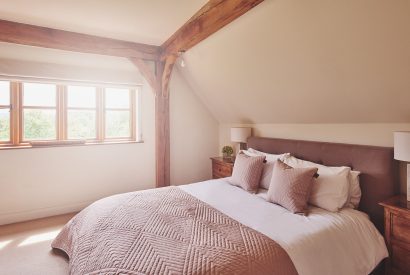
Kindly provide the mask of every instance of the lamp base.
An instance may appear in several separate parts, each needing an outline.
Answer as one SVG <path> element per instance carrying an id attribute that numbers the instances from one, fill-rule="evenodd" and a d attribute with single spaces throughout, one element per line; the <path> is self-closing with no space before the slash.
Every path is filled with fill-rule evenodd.
<path id="1" fill-rule="evenodd" d="M 245 143 L 241 142 L 240 144 L 239 142 L 239 146 L 240 150 L 247 150 L 247 143 Z"/>
<path id="2" fill-rule="evenodd" d="M 246 150 L 247 148 L 247 143 L 238 143 L 236 147 L 236 155 L 238 155 L 241 150 Z"/>
<path id="3" fill-rule="evenodd" d="M 407 164 L 407 201 L 410 202 L 410 164 Z"/>

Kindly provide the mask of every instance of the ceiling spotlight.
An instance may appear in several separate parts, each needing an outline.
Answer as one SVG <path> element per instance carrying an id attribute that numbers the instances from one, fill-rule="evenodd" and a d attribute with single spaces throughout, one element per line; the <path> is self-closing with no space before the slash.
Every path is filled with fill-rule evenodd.
<path id="1" fill-rule="evenodd" d="M 180 65 L 181 67 L 185 67 L 186 65 L 184 60 L 183 55 L 185 52 L 186 51 L 182 50 L 178 52 L 178 55 L 180 59 Z"/>

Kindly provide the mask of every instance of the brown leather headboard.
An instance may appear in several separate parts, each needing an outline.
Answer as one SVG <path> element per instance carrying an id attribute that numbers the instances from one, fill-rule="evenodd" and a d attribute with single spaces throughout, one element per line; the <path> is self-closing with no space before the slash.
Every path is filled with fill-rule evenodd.
<path id="1" fill-rule="evenodd" d="M 360 183 L 362 194 L 359 210 L 367 213 L 380 232 L 384 232 L 383 223 L 383 209 L 377 203 L 399 193 L 398 172 L 397 162 L 393 158 L 393 148 L 333 143 L 293 140 L 270 138 L 250 137 L 248 140 L 248 147 L 265 152 L 278 154 L 283 153 L 290 153 L 296 157 L 302 159 L 329 166 L 347 166 L 353 169 L 361 172 L 360 179 Z"/>

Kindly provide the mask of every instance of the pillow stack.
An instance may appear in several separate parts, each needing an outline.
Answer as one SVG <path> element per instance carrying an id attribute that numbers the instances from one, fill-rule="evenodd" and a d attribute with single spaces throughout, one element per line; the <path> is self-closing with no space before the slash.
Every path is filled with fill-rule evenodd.
<path id="1" fill-rule="evenodd" d="M 336 212 L 347 206 L 357 209 L 361 194 L 359 183 L 359 172 L 350 170 L 352 168 L 343 166 L 339 167 L 330 167 L 299 159 L 289 155 L 284 162 L 290 166 L 294 167 L 303 168 L 314 167 L 318 168 L 319 177 L 314 180 L 311 195 L 309 199 L 309 203 L 332 212 Z"/>
<path id="2" fill-rule="evenodd" d="M 232 184 L 239 187 L 251 193 L 255 193 L 261 188 L 268 189 L 267 201 L 281 205 L 293 213 L 306 213 L 308 203 L 332 212 L 336 212 L 345 207 L 357 208 L 359 204 L 361 196 L 361 192 L 359 182 L 359 171 L 352 171 L 350 167 L 331 167 L 295 158 L 288 153 L 279 155 L 266 153 L 251 149 L 240 152 L 236 159 L 233 170 L 232 177 L 227 180 Z"/>
<path id="3" fill-rule="evenodd" d="M 250 148 L 248 150 L 244 150 L 243 153 L 249 156 L 265 156 L 265 158 L 266 162 L 264 163 L 259 187 L 265 189 L 269 189 L 270 184 L 272 176 L 273 170 L 274 165 L 277 160 L 282 160 L 282 161 L 287 157 L 289 156 L 289 153 L 281 154 L 270 154 L 258 151 L 254 149 Z"/>

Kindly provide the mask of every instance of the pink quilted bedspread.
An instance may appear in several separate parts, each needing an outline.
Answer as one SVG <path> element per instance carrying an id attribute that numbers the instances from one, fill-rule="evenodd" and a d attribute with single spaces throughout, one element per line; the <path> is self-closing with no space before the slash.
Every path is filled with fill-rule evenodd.
<path id="1" fill-rule="evenodd" d="M 161 188 L 117 195 L 100 200 L 89 206 L 72 219 L 63 229 L 53 242 L 51 247 L 63 250 L 69 257 L 70 274 L 259 274 L 271 274 L 292 275 L 297 273 L 293 264 L 286 252 L 275 241 L 227 216 L 205 203 L 176 187 Z"/>

